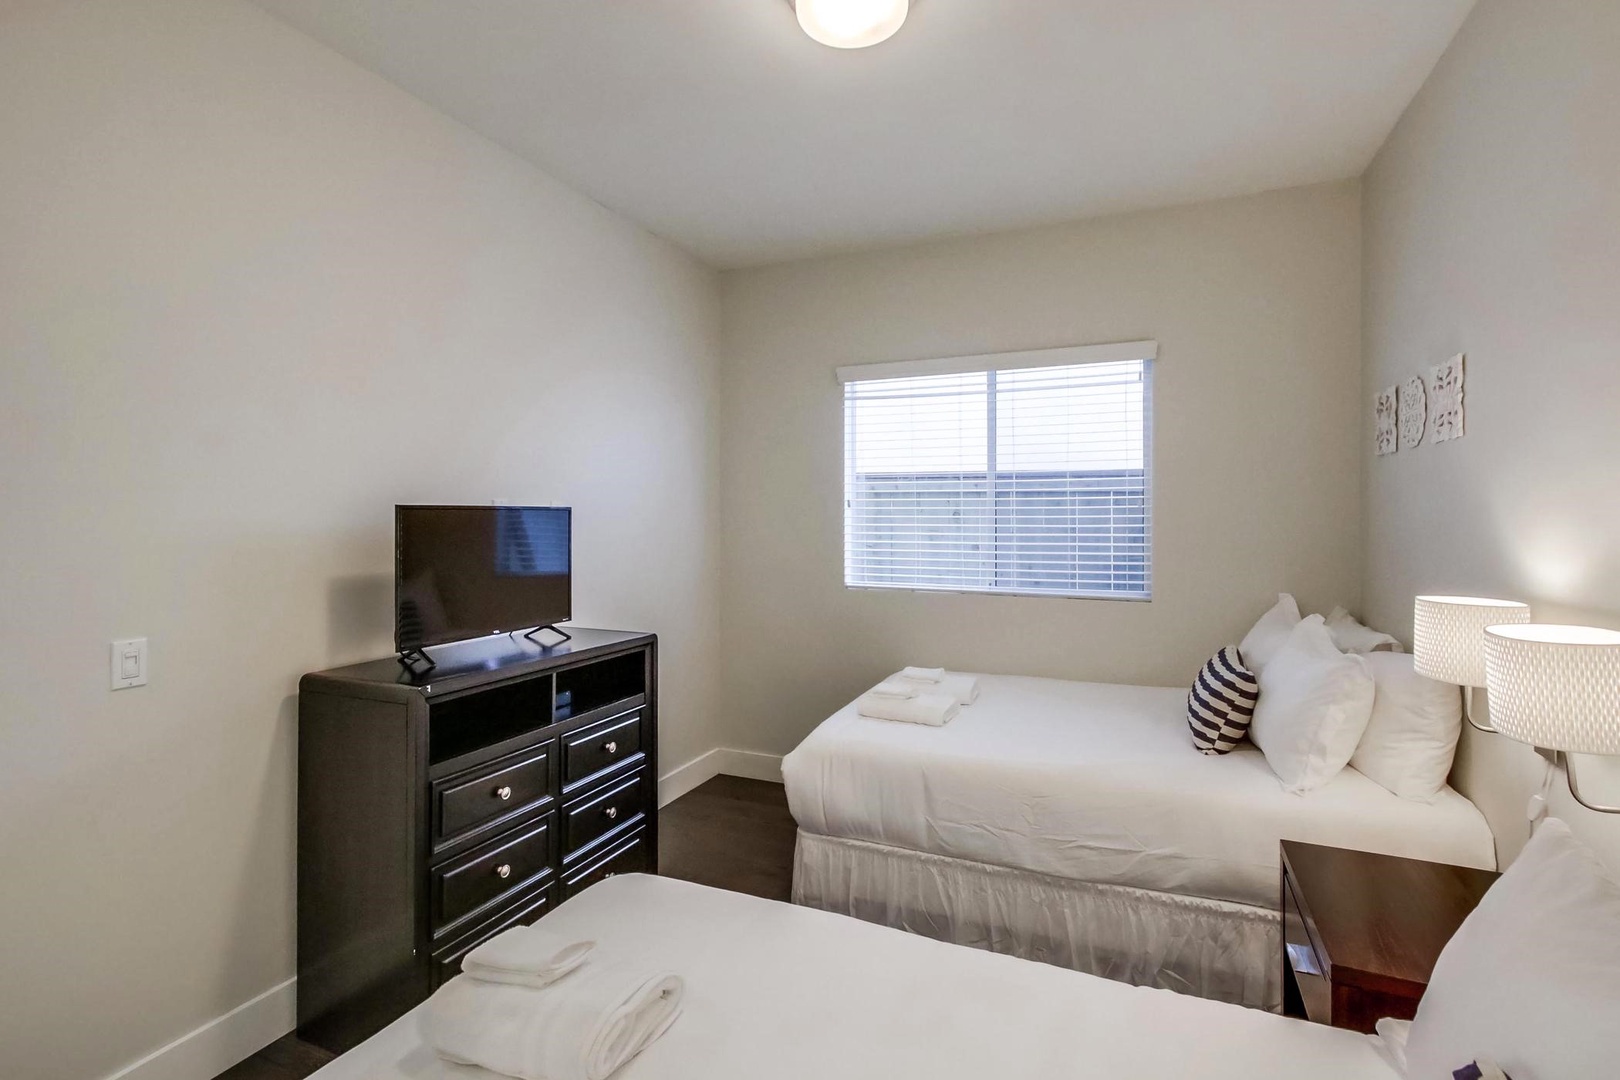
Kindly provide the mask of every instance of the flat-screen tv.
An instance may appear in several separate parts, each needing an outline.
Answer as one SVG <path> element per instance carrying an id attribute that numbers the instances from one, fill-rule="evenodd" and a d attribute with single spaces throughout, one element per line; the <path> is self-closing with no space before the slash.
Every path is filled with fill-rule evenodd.
<path id="1" fill-rule="evenodd" d="M 571 618 L 571 507 L 459 506 L 400 506 L 396 506 L 395 647 L 402 653 L 432 645 L 556 624 Z"/>

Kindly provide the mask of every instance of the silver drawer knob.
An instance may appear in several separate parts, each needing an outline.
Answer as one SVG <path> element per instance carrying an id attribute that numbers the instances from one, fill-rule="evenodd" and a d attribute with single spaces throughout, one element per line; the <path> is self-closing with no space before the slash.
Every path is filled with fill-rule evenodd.
<path id="1" fill-rule="evenodd" d="M 496 868 L 495 872 L 498 877 L 502 879 L 506 879 L 511 875 L 512 869 L 510 864 L 501 864 Z"/>
<path id="2" fill-rule="evenodd" d="M 509 786 L 501 786 L 494 793 L 499 800 L 506 801 L 511 799 L 513 789 Z"/>
<path id="3" fill-rule="evenodd" d="M 610 741 L 605 744 L 604 749 L 606 753 L 611 754 L 617 753 L 618 747 L 616 741 Z"/>
<path id="4" fill-rule="evenodd" d="M 616 819 L 618 812 L 618 808 L 614 806 L 610 806 L 604 809 L 605 816 L 610 819 Z"/>

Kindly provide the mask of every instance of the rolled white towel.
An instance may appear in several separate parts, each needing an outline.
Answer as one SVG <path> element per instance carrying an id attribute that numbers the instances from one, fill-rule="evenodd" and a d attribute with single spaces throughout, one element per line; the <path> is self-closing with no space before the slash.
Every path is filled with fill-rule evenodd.
<path id="1" fill-rule="evenodd" d="M 482 981 L 540 988 L 546 986 L 572 971 L 585 961 L 596 945 L 591 941 L 578 941 L 554 934 L 537 925 L 515 927 L 493 937 L 468 953 L 462 961 L 462 972 Z"/>
<path id="2" fill-rule="evenodd" d="M 864 695 L 857 699 L 856 706 L 859 715 L 869 718 L 918 724 L 937 727 L 943 726 L 956 716 L 960 707 L 954 698 L 941 694 L 921 693 L 909 699 Z"/>
<path id="3" fill-rule="evenodd" d="M 669 973 L 655 972 L 595 955 L 589 962 L 546 988 L 505 985 L 459 976 L 444 984 L 430 1000 L 423 1022 L 423 1035 L 441 1058 L 460 1064 L 470 1064 L 522 1080 L 605 1080 L 662 1035 L 678 1017 L 684 987 L 681 978 Z"/>
<path id="4" fill-rule="evenodd" d="M 932 683 L 937 683 L 943 679 L 946 673 L 943 668 L 928 668 L 909 666 L 901 670 L 898 677 L 917 682 Z"/>
<path id="5" fill-rule="evenodd" d="M 919 692 L 943 694 L 952 698 L 962 705 L 969 705 L 975 702 L 979 694 L 978 680 L 975 676 L 963 674 L 946 673 L 939 681 L 931 683 L 909 679 L 903 672 L 889 678 L 885 684 L 895 682 L 908 684 L 916 688 Z"/>
<path id="6" fill-rule="evenodd" d="M 896 677 L 891 677 L 868 690 L 867 694 L 872 696 L 905 699 L 917 696 L 923 684 L 910 682 Z"/>

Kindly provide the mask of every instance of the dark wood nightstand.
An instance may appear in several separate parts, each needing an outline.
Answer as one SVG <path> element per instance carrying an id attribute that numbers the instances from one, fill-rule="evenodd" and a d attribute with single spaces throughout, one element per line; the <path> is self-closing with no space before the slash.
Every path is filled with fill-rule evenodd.
<path id="1" fill-rule="evenodd" d="M 1381 1017 L 1412 1019 L 1441 949 L 1499 875 L 1494 872 L 1283 840 L 1281 844 L 1281 898 L 1284 921 L 1283 977 L 1285 1014 L 1370 1034 Z"/>

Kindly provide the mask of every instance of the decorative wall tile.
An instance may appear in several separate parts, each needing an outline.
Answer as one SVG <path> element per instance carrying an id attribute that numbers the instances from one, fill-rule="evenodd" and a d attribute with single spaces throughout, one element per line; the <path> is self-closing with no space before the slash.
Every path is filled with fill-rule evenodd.
<path id="1" fill-rule="evenodd" d="M 1392 386 L 1379 391 L 1375 396 L 1375 447 L 1377 456 L 1383 456 L 1394 453 L 1399 449 L 1398 426 L 1398 387 Z"/>
<path id="2" fill-rule="evenodd" d="M 1399 426 L 1402 445 L 1408 449 L 1415 448 L 1422 443 L 1427 425 L 1427 395 L 1424 379 L 1420 376 L 1413 376 L 1401 386 L 1399 396 Z"/>
<path id="3" fill-rule="evenodd" d="M 1464 434 L 1464 391 L 1465 357 L 1459 354 L 1442 364 L 1432 368 L 1429 381 L 1429 442 L 1436 443 L 1461 438 Z"/>

